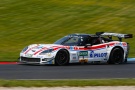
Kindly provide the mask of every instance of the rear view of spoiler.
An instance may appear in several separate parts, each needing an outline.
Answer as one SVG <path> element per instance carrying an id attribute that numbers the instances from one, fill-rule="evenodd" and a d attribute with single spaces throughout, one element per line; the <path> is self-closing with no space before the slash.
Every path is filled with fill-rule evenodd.
<path id="1" fill-rule="evenodd" d="M 97 37 L 98 36 L 102 36 L 100 37 L 104 36 L 108 36 L 110 40 L 111 39 L 112 41 L 112 36 L 118 37 L 119 41 L 122 41 L 122 38 L 126 39 L 129 38 L 133 38 L 133 34 L 124 34 L 114 33 L 102 32 L 96 32 Z"/>
<path id="2" fill-rule="evenodd" d="M 129 38 L 133 38 L 133 34 L 125 34 L 113 33 L 108 33 L 107 32 L 99 34 L 102 36 L 106 36 L 110 37 L 115 36 L 119 38 L 125 38 L 125 39 Z"/>

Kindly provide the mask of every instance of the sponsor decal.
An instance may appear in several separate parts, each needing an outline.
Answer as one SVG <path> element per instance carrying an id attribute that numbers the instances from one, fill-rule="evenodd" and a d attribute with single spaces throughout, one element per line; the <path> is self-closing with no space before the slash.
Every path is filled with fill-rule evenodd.
<path id="1" fill-rule="evenodd" d="M 66 49 L 70 49 L 70 46 L 65 46 Z"/>
<path id="2" fill-rule="evenodd" d="M 76 47 L 75 45 L 74 50 L 79 50 L 79 47 Z"/>
<path id="3" fill-rule="evenodd" d="M 24 56 L 28 57 L 32 57 L 32 54 L 27 54 Z"/>
<path id="4" fill-rule="evenodd" d="M 75 60 L 77 59 L 77 55 L 76 54 L 72 54 L 72 59 Z"/>
<path id="5" fill-rule="evenodd" d="M 124 45 L 126 48 L 127 44 L 128 43 L 123 43 L 123 47 Z"/>
<path id="6" fill-rule="evenodd" d="M 42 49 L 44 46 L 41 45 L 36 48 L 38 49 Z"/>
<path id="7" fill-rule="evenodd" d="M 50 58 L 51 54 L 51 53 L 47 53 L 47 54 Z"/>
<path id="8" fill-rule="evenodd" d="M 49 64 L 55 64 L 54 59 L 54 57 L 50 58 Z"/>
<path id="9" fill-rule="evenodd" d="M 114 45 L 121 46 L 122 46 L 122 45 L 121 41 L 119 44 L 119 42 Z"/>
<path id="10" fill-rule="evenodd" d="M 76 56 L 76 54 L 72 54 L 72 56 Z"/>
<path id="11" fill-rule="evenodd" d="M 74 47 L 72 46 L 70 46 L 70 50 L 74 50 Z"/>
<path id="12" fill-rule="evenodd" d="M 88 62 L 88 59 L 80 59 L 79 62 L 84 63 Z"/>
<path id="13" fill-rule="evenodd" d="M 115 45 L 115 43 L 110 43 L 109 46 L 111 47 Z"/>
<path id="14" fill-rule="evenodd" d="M 80 51 L 79 54 L 79 56 L 88 56 L 88 51 Z"/>
<path id="15" fill-rule="evenodd" d="M 76 60 L 76 57 L 72 57 L 73 60 Z"/>
<path id="16" fill-rule="evenodd" d="M 102 57 L 106 57 L 107 55 L 107 53 L 96 53 L 93 51 L 91 51 L 90 54 L 90 58 Z"/>
<path id="17" fill-rule="evenodd" d="M 45 56 L 42 56 L 38 55 L 37 58 L 43 58 Z"/>

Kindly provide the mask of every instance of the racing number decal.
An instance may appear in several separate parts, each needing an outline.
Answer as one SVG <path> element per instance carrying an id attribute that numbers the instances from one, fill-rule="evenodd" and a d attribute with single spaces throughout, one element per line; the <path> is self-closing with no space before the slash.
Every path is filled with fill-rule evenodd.
<path id="1" fill-rule="evenodd" d="M 79 57 L 81 57 L 79 60 L 79 62 L 88 62 L 88 55 L 88 51 L 80 51 L 79 53 Z M 87 58 L 85 58 L 86 56 Z"/>

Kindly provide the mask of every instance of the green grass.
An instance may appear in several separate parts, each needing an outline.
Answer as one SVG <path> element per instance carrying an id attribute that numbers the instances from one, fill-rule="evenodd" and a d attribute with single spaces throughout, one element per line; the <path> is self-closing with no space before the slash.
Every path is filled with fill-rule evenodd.
<path id="1" fill-rule="evenodd" d="M 19 56 L 19 52 L 26 46 L 30 44 L 37 43 L 52 43 L 58 39 L 68 34 L 75 33 L 94 33 L 100 31 L 110 32 L 125 33 L 130 33 L 135 34 L 135 1 L 133 0 L 70 0 L 72 1 L 66 0 L 0 0 L 0 61 L 16 61 Z M 135 49 L 134 51 L 135 45 L 135 39 L 133 38 L 134 39 L 124 40 L 128 42 L 129 42 L 131 46 L 130 57 L 134 57 L 135 55 Z"/>
<path id="2" fill-rule="evenodd" d="M 135 79 L 113 79 L 111 80 L 0 80 L 0 87 L 21 87 L 19 86 L 24 87 L 60 87 L 64 86 L 77 87 L 92 86 L 134 86 L 135 84 Z"/>

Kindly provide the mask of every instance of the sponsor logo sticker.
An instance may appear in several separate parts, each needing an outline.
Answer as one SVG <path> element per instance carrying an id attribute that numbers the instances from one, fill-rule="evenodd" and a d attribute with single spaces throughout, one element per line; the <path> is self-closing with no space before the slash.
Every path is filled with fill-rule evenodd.
<path id="1" fill-rule="evenodd" d="M 80 51 L 79 54 L 79 56 L 88 56 L 88 51 Z"/>
<path id="2" fill-rule="evenodd" d="M 93 51 L 91 51 L 90 56 L 90 58 L 103 57 L 107 57 L 107 53 L 96 53 Z"/>
<path id="3" fill-rule="evenodd" d="M 86 62 L 87 64 L 88 60 L 89 59 L 80 59 L 79 62 L 84 63 Z"/>
<path id="4" fill-rule="evenodd" d="M 53 55 L 51 53 L 47 53 L 48 57 L 49 56 Z"/>
<path id="5" fill-rule="evenodd" d="M 32 57 L 32 54 L 27 54 L 24 56 L 28 57 Z"/>

